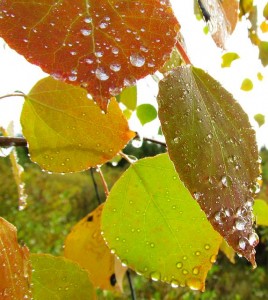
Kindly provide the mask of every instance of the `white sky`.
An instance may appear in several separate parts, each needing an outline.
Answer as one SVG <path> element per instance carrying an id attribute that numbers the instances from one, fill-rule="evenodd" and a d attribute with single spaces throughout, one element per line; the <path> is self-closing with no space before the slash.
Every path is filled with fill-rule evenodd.
<path id="1" fill-rule="evenodd" d="M 202 68 L 219 81 L 233 94 L 236 100 L 238 100 L 249 116 L 252 124 L 256 130 L 259 147 L 265 144 L 268 146 L 268 68 L 263 68 L 258 58 L 258 52 L 256 48 L 252 46 L 247 36 L 246 23 L 239 23 L 232 37 L 228 40 L 227 47 L 228 52 L 237 52 L 241 58 L 233 62 L 231 68 L 221 68 L 221 57 L 224 52 L 216 47 L 210 36 L 203 35 L 203 28 L 205 24 L 201 21 L 198 22 L 193 14 L 193 2 L 182 0 L 171 0 L 175 14 L 176 14 L 181 25 L 181 31 L 185 40 L 191 62 L 197 67 Z M 4 48 L 4 43 L 0 38 L 0 95 L 10 94 L 16 90 L 20 90 L 27 93 L 37 81 L 47 75 L 41 71 L 41 69 L 28 63 L 24 58 L 6 46 Z M 20 112 L 23 101 L 23 99 L 19 97 L 5 99 L 0 101 L 0 126 L 6 127 L 11 120 L 15 121 L 15 127 L 18 132 L 19 128 L 19 122 Z M 152 104 L 155 104 L 155 97 L 157 93 L 157 86 L 149 79 L 144 79 L 139 82 L 139 89 L 140 103 L 147 102 L 152 98 Z M 132 129 L 136 131 L 143 131 L 144 136 L 156 136 L 159 123 L 155 121 L 146 125 L 142 129 L 138 122 L 131 120 Z M 246 76 L 254 82 L 254 89 L 248 93 L 240 90 L 241 83 Z M 266 115 L 266 124 L 259 129 L 253 118 L 256 113 L 261 113 Z M 261 72 L 264 76 L 264 80 L 260 82 L 257 78 L 257 72 Z M 258 4 L 265 4 L 267 0 L 257 0 Z M 262 37 L 268 41 L 268 33 Z"/>

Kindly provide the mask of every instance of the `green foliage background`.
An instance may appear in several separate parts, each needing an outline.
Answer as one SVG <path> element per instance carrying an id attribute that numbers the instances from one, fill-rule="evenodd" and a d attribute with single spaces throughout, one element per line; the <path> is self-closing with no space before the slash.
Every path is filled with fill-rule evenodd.
<path id="1" fill-rule="evenodd" d="M 62 254 L 64 239 L 74 224 L 97 206 L 98 202 L 90 172 L 77 173 L 64 175 L 43 173 L 38 166 L 30 162 L 24 148 L 18 148 L 20 161 L 25 169 L 25 178 L 27 192 L 29 196 L 27 208 L 21 212 L 17 210 L 18 203 L 17 188 L 14 182 L 9 159 L 5 158 L 0 158 L 0 214 L 18 228 L 18 237 L 21 244 L 25 243 L 33 253 L 47 253 L 58 255 Z M 217 261 L 209 273 L 205 293 L 191 291 L 187 288 L 173 289 L 167 285 L 151 281 L 132 273 L 137 299 L 152 299 L 159 300 L 172 299 L 195 300 L 209 300 L 218 299 L 229 300 L 266 299 L 268 292 L 268 228 L 258 227 L 261 241 L 257 249 L 257 260 L 258 268 L 253 271 L 245 259 L 236 258 L 237 263 L 233 266 L 221 252 Z M 129 144 L 125 151 L 139 158 L 153 155 L 166 151 L 162 146 L 144 142 L 142 148 L 135 148 Z M 103 166 L 103 172 L 110 188 L 127 166 L 126 162 L 121 160 L 115 168 L 109 163 Z M 265 148 L 259 153 L 262 157 L 263 183 L 263 188 L 258 198 L 268 200 L 268 152 Z M 98 299 L 130 299 L 130 294 L 128 284 L 125 278 L 125 294 L 117 296 L 105 291 L 98 291 Z M 95 172 L 95 178 L 98 184 L 101 200 L 104 201 L 105 197 L 99 177 Z"/>

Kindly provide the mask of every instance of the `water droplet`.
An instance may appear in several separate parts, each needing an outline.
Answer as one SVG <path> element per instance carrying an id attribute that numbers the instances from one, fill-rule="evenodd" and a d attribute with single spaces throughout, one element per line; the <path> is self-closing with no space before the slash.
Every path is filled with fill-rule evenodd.
<path id="1" fill-rule="evenodd" d="M 199 200 L 202 195 L 202 193 L 198 192 L 194 192 L 193 196 L 195 200 Z"/>
<path id="2" fill-rule="evenodd" d="M 175 137 L 173 140 L 174 143 L 177 144 L 179 143 L 179 137 Z"/>
<path id="3" fill-rule="evenodd" d="M 98 77 L 96 78 L 102 81 L 105 81 L 109 79 L 109 76 L 102 67 L 98 67 L 95 72 L 95 76 Z"/>
<path id="4" fill-rule="evenodd" d="M 196 256 L 200 256 L 201 252 L 200 251 L 196 251 L 195 254 Z"/>
<path id="5" fill-rule="evenodd" d="M 88 24 L 92 22 L 92 18 L 90 17 L 86 17 L 84 20 L 84 22 Z"/>
<path id="6" fill-rule="evenodd" d="M 154 245 L 156 244 L 152 243 L 150 245 L 151 248 L 154 248 L 156 246 Z"/>
<path id="7" fill-rule="evenodd" d="M 89 58 L 86 58 L 85 61 L 87 64 L 92 64 L 93 62 L 93 60 Z"/>
<path id="8" fill-rule="evenodd" d="M 179 286 L 179 282 L 177 280 L 173 279 L 170 283 L 172 288 L 178 288 Z"/>
<path id="9" fill-rule="evenodd" d="M 239 247 L 243 250 L 245 250 L 247 242 L 247 239 L 242 237 L 242 238 L 239 239 Z"/>
<path id="10" fill-rule="evenodd" d="M 138 67 L 142 67 L 145 63 L 145 58 L 141 55 L 137 53 L 135 53 L 130 56 L 130 61 L 133 66 Z"/>
<path id="11" fill-rule="evenodd" d="M 122 66 L 118 63 L 113 63 L 110 65 L 110 69 L 115 72 L 116 72 L 120 71 L 121 67 Z"/>
<path id="12" fill-rule="evenodd" d="M 192 269 L 192 273 L 195 275 L 198 275 L 200 271 L 200 267 L 195 267 Z"/>
<path id="13" fill-rule="evenodd" d="M 187 280 L 187 284 L 191 290 L 202 290 L 203 286 L 202 282 L 198 279 L 194 278 L 191 278 Z"/>
<path id="14" fill-rule="evenodd" d="M 206 244 L 204 248 L 206 249 L 204 250 L 209 250 L 210 249 L 210 245 L 208 244 Z"/>
<path id="15" fill-rule="evenodd" d="M 246 220 L 242 218 L 238 218 L 235 222 L 235 228 L 238 230 L 244 230 L 246 225 Z"/>
<path id="16" fill-rule="evenodd" d="M 112 49 L 112 53 L 115 55 L 117 55 L 119 53 L 119 49 L 117 47 L 113 47 Z"/>
<path id="17" fill-rule="evenodd" d="M 210 258 L 210 262 L 213 263 L 217 262 L 216 261 L 216 255 L 212 255 Z"/>
<path id="18" fill-rule="evenodd" d="M 111 254 L 115 254 L 116 250 L 113 248 L 110 250 Z"/>
<path id="19" fill-rule="evenodd" d="M 232 178 L 229 176 L 223 176 L 221 179 L 222 185 L 225 187 L 229 187 L 232 183 Z"/>
<path id="20" fill-rule="evenodd" d="M 91 35 L 92 31 L 89 29 L 82 29 L 80 30 L 83 36 L 87 36 Z"/>
<path id="21" fill-rule="evenodd" d="M 73 75 L 68 77 L 69 81 L 72 81 L 73 82 L 77 80 L 77 76 Z"/>
<path id="22" fill-rule="evenodd" d="M 183 256 L 183 260 L 187 260 L 187 256 Z"/>
<path id="23" fill-rule="evenodd" d="M 161 275 L 160 272 L 159 272 L 155 271 L 157 272 L 153 272 L 150 274 L 150 278 L 154 281 L 159 281 L 161 279 Z"/>
<path id="24" fill-rule="evenodd" d="M 182 272 L 185 276 L 186 275 L 189 273 L 186 269 L 183 269 Z"/>
<path id="25" fill-rule="evenodd" d="M 125 267 L 128 265 L 128 261 L 123 259 L 121 262 L 122 266 Z"/>
<path id="26" fill-rule="evenodd" d="M 179 270 L 180 269 L 183 267 L 183 263 L 179 262 L 176 264 L 176 266 Z"/>
<path id="27" fill-rule="evenodd" d="M 255 247 L 256 244 L 257 246 L 259 239 L 258 235 L 254 232 L 250 234 L 249 237 L 249 243 L 250 245 Z"/>

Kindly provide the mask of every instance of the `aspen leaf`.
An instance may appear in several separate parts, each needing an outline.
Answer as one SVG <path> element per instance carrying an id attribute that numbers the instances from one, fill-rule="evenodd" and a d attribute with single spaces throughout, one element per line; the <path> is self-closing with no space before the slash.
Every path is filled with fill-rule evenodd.
<path id="1" fill-rule="evenodd" d="M 117 264 L 117 260 L 105 243 L 101 235 L 100 224 L 103 205 L 99 205 L 93 212 L 89 214 L 75 225 L 65 241 L 64 255 L 65 257 L 78 263 L 83 268 L 87 270 L 90 278 L 95 287 L 107 290 L 116 291 L 122 290 L 122 284 L 123 276 L 126 270 L 121 263 Z M 117 278 L 117 273 L 121 275 Z"/>
<path id="2" fill-rule="evenodd" d="M 123 103 L 126 107 L 127 108 L 132 111 L 136 109 L 137 103 L 137 86 L 133 86 L 125 88 L 117 97 L 116 97 L 119 102 Z"/>
<path id="3" fill-rule="evenodd" d="M 124 86 L 133 85 L 136 80 L 153 73 L 161 67 L 167 59 L 175 43 L 179 26 L 168 0 L 163 1 L 155 0 L 133 0 L 125 1 L 119 0 L 59 1 L 43 0 L 37 1 L 8 0 L 0 2 L 0 36 L 14 49 L 21 54 L 30 62 L 39 66 L 46 72 L 73 85 L 83 85 L 105 111 L 111 96 L 117 95 Z"/>
<path id="4" fill-rule="evenodd" d="M 136 112 L 137 116 L 143 126 L 144 125 L 152 121 L 157 118 L 157 112 L 155 108 L 155 107 L 150 104 L 142 104 L 137 107 Z"/>
<path id="5" fill-rule="evenodd" d="M 254 117 L 255 121 L 258 123 L 259 127 L 260 127 L 265 124 L 265 115 L 261 114 L 256 114 Z"/>
<path id="6" fill-rule="evenodd" d="M 233 61 L 240 58 L 238 54 L 233 52 L 228 52 L 230 53 L 224 53 L 226 54 L 222 55 L 222 62 L 221 66 L 222 68 L 226 67 L 230 67 Z"/>
<path id="7" fill-rule="evenodd" d="M 15 227 L 11 224 L 2 218 L 0 218 L 0 264 L 1 268 L 0 275 L 0 299 L 30 299 L 31 297 L 30 287 L 31 271 L 31 267 L 29 259 L 29 251 L 27 247 L 19 245 L 17 239 L 17 231 Z"/>
<path id="8" fill-rule="evenodd" d="M 102 213 L 102 228 L 104 236 L 111 250 L 120 258 L 122 262 L 146 277 L 168 283 L 175 287 L 187 285 L 193 289 L 204 290 L 205 286 L 205 279 L 208 271 L 215 260 L 222 239 L 207 220 L 204 213 L 179 179 L 174 167 L 167 154 L 162 154 L 155 157 L 142 159 L 131 165 L 115 184 L 109 194 Z"/>
<path id="9" fill-rule="evenodd" d="M 85 90 L 79 87 L 72 86 L 56 80 L 51 77 L 48 77 L 41 80 L 37 83 L 26 97 L 21 116 L 21 121 L 23 133 L 29 144 L 29 149 L 32 160 L 40 165 L 42 169 L 53 172 L 70 172 L 81 171 L 106 162 L 113 158 L 136 133 L 129 130 L 127 122 L 115 99 L 112 99 L 109 105 L 107 114 L 103 114 L 99 107 L 91 100 L 87 98 L 87 94 Z"/>
<path id="10" fill-rule="evenodd" d="M 204 211 L 215 230 L 219 232 L 234 249 L 245 257 L 255 266 L 255 247 L 258 242 L 248 238 L 255 234 L 252 225 L 252 212 L 253 198 L 258 188 L 256 180 L 259 175 L 258 151 L 256 143 L 255 133 L 251 126 L 248 117 L 241 107 L 233 98 L 217 81 L 200 69 L 191 66 L 187 66 L 176 69 L 160 82 L 158 99 L 159 107 L 159 116 L 170 156 L 181 179 Z"/>
<path id="11" fill-rule="evenodd" d="M 65 300 L 95 300 L 95 291 L 89 278 L 88 272 L 84 270 L 76 263 L 62 257 L 57 257 L 47 254 L 32 254 L 31 257 L 32 266 L 34 271 L 32 277 L 32 291 L 34 300 L 46 300 L 50 299 Z"/>
<path id="12" fill-rule="evenodd" d="M 251 80 L 252 79 L 247 78 L 245 79 L 244 79 L 241 85 L 240 89 L 244 91 L 249 91 L 253 89 L 253 84 Z"/>
<path id="13" fill-rule="evenodd" d="M 256 218 L 256 221 L 257 225 L 268 226 L 268 205 L 266 201 L 260 199 L 256 199 L 254 205 L 254 214 Z"/>
<path id="14" fill-rule="evenodd" d="M 259 59 L 261 60 L 262 64 L 264 67 L 268 65 L 268 42 L 264 41 L 261 41 L 258 46 L 259 48 Z"/>
<path id="15" fill-rule="evenodd" d="M 235 264 L 235 254 L 236 254 L 233 248 L 229 246 L 225 240 L 223 240 L 220 246 L 220 249 L 225 255 L 229 260 L 231 263 Z"/>

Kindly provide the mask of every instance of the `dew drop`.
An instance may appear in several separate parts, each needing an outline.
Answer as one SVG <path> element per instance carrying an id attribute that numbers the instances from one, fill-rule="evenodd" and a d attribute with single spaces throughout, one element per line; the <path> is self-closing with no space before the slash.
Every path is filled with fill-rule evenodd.
<path id="1" fill-rule="evenodd" d="M 239 247 L 243 250 L 245 250 L 247 242 L 248 241 L 244 238 L 240 238 L 239 241 Z"/>
<path id="2" fill-rule="evenodd" d="M 137 53 L 133 53 L 130 57 L 130 61 L 133 66 L 138 67 L 142 67 L 145 63 L 145 58 L 141 55 Z"/>
<path id="3" fill-rule="evenodd" d="M 192 269 L 192 272 L 194 275 L 198 275 L 200 271 L 200 268 L 199 267 L 195 267 Z"/>
<path id="4" fill-rule="evenodd" d="M 121 65 L 118 63 L 114 63 L 110 65 L 110 69 L 115 72 L 119 72 L 121 68 Z"/>
<path id="5" fill-rule="evenodd" d="M 183 263 L 179 262 L 176 264 L 176 266 L 179 270 L 180 269 L 183 267 Z"/>
<path id="6" fill-rule="evenodd" d="M 92 22 L 92 18 L 90 17 L 88 17 L 84 19 L 84 22 L 88 24 Z"/>
<path id="7" fill-rule="evenodd" d="M 258 244 L 259 239 L 258 235 L 254 232 L 249 235 L 249 239 L 247 240 L 249 240 L 249 244 L 252 246 L 254 246 Z"/>
<path id="8" fill-rule="evenodd" d="M 98 77 L 96 78 L 102 81 L 105 81 L 109 79 L 109 76 L 102 67 L 98 67 L 95 72 L 95 76 Z"/>
<path id="9" fill-rule="evenodd" d="M 210 245 L 208 244 L 206 244 L 204 248 L 206 249 L 204 250 L 209 250 L 210 249 Z"/>
<path id="10" fill-rule="evenodd" d="M 238 230 L 244 230 L 246 225 L 246 220 L 242 218 L 238 218 L 235 222 L 235 228 Z"/>
<path id="11" fill-rule="evenodd" d="M 82 29 L 80 30 L 83 36 L 87 36 L 91 35 L 92 31 L 88 29 Z"/>
<path id="12" fill-rule="evenodd" d="M 212 255 L 210 258 L 210 262 L 213 263 L 217 262 L 216 261 L 216 255 Z"/>
<path id="13" fill-rule="evenodd" d="M 196 256 L 200 256 L 201 252 L 200 251 L 196 251 L 195 254 Z"/>
<path id="14" fill-rule="evenodd" d="M 182 272 L 185 276 L 186 275 L 188 274 L 188 271 L 185 269 L 183 269 Z"/>
<path id="15" fill-rule="evenodd" d="M 69 81 L 72 81 L 73 82 L 77 80 L 77 76 L 73 75 L 68 77 Z"/>
<path id="16" fill-rule="evenodd" d="M 154 248 L 156 246 L 154 245 L 156 244 L 152 243 L 150 245 L 151 248 Z"/>
<path id="17" fill-rule="evenodd" d="M 222 184 L 224 187 L 228 187 L 232 184 L 232 180 L 230 176 L 223 176 L 221 179 Z"/>
<path id="18" fill-rule="evenodd" d="M 177 280 L 173 279 L 170 283 L 172 288 L 178 288 L 179 286 L 179 282 Z"/>
<path id="19" fill-rule="evenodd" d="M 153 272 L 150 274 L 150 278 L 154 281 L 159 281 L 161 279 L 161 275 L 160 272 L 159 272 L 155 271 L 157 272 Z"/>
<path id="20" fill-rule="evenodd" d="M 203 286 L 202 282 L 198 279 L 194 278 L 189 279 L 187 280 L 187 284 L 191 290 L 202 290 Z"/>
<path id="21" fill-rule="evenodd" d="M 198 192 L 194 192 L 193 196 L 195 200 L 199 200 L 202 195 L 202 193 Z"/>

